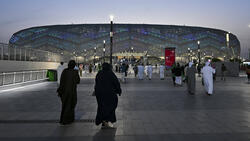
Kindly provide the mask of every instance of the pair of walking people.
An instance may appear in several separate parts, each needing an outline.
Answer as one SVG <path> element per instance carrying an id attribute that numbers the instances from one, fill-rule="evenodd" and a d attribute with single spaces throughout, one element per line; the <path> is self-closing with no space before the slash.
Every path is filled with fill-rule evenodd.
<path id="1" fill-rule="evenodd" d="M 204 67 L 202 68 L 201 72 L 203 75 L 203 81 L 205 89 L 207 95 L 209 95 L 209 96 L 213 94 L 213 74 L 215 74 L 215 69 L 212 68 L 210 62 L 206 62 Z M 192 95 L 195 94 L 195 90 L 196 80 L 195 74 L 197 71 L 195 65 L 191 62 L 190 61 L 187 69 L 186 72 L 186 77 L 187 83 L 188 93 Z"/>
<path id="2" fill-rule="evenodd" d="M 116 118 L 115 111 L 117 107 L 118 101 L 117 93 L 120 96 L 122 91 L 120 87 L 120 84 L 115 74 L 113 73 L 111 65 L 107 63 L 103 63 L 102 68 L 97 74 L 95 80 L 95 94 L 97 101 L 98 106 L 97 110 L 96 121 L 95 119 L 96 125 L 98 125 L 102 123 L 102 126 L 105 127 L 113 128 L 113 123 L 116 122 Z M 60 81 L 59 88 L 57 89 L 58 95 L 60 98 L 62 103 L 62 107 L 60 119 L 60 123 L 61 125 L 65 125 L 73 123 L 75 119 L 75 109 L 77 102 L 77 86 L 80 82 L 80 78 L 78 72 L 79 71 L 74 69 L 74 68 L 76 64 L 74 60 L 70 60 L 68 64 L 68 68 L 63 70 Z"/>

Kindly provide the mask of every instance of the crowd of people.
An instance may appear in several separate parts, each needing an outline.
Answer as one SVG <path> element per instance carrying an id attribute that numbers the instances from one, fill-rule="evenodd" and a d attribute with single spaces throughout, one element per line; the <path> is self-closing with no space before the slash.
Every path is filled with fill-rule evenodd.
<path id="1" fill-rule="evenodd" d="M 102 128 L 114 128 L 113 122 L 116 122 L 116 118 L 115 111 L 117 107 L 118 101 L 118 97 L 117 95 L 121 96 L 122 91 L 119 80 L 113 70 L 112 66 L 106 62 L 101 65 L 97 65 L 98 71 L 95 80 L 94 94 L 93 94 L 96 98 L 98 107 L 95 121 L 96 125 L 102 125 Z M 71 60 L 68 64 L 68 68 L 64 68 L 63 63 L 61 63 L 57 70 L 58 78 L 58 87 L 57 91 L 62 103 L 62 107 L 60 119 L 60 124 L 65 125 L 73 123 L 75 119 L 75 109 L 77 102 L 77 86 L 80 82 L 80 77 L 81 73 L 79 72 L 84 66 L 77 66 L 75 61 Z M 202 83 L 204 87 L 206 94 L 210 96 L 213 94 L 213 83 L 215 74 L 216 74 L 214 66 L 212 66 L 210 61 L 207 61 L 203 67 L 198 68 L 196 63 L 192 62 L 182 66 L 178 63 L 172 65 L 172 67 L 167 69 L 171 70 L 172 75 L 173 83 L 175 87 L 181 86 L 184 81 L 187 85 L 187 90 L 190 95 L 194 95 L 196 90 L 195 91 L 196 83 L 196 76 L 197 72 L 202 74 Z M 152 79 L 153 67 L 150 63 L 145 66 L 142 63 L 133 65 L 124 62 L 119 66 L 115 66 L 115 71 L 122 73 L 122 77 L 121 81 L 125 83 L 125 78 L 127 77 L 129 69 L 134 71 L 134 76 L 140 80 L 147 78 L 150 80 Z M 166 68 L 164 65 L 160 65 L 159 68 L 155 65 L 154 69 L 157 69 L 161 80 L 164 80 L 166 75 Z M 221 66 L 221 80 L 225 80 L 225 73 L 227 70 L 226 66 L 223 63 Z M 248 82 L 250 82 L 250 65 L 247 66 L 246 71 L 248 78 Z M 89 74 L 93 70 L 91 65 L 88 66 Z"/>

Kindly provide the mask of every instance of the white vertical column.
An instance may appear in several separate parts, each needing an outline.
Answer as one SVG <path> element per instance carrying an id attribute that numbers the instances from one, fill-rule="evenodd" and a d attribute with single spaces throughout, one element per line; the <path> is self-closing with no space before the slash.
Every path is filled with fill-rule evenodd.
<path id="1" fill-rule="evenodd" d="M 30 71 L 30 82 L 32 79 L 32 71 Z"/>
<path id="2" fill-rule="evenodd" d="M 16 72 L 12 73 L 14 74 L 13 83 L 14 84 L 15 84 L 16 78 Z"/>
<path id="3" fill-rule="evenodd" d="M 3 73 L 3 82 L 2 80 L 3 84 L 4 86 L 5 80 L 5 73 Z"/>
<path id="4" fill-rule="evenodd" d="M 25 74 L 25 72 L 22 72 L 23 76 L 22 77 L 22 82 L 24 82 Z"/>

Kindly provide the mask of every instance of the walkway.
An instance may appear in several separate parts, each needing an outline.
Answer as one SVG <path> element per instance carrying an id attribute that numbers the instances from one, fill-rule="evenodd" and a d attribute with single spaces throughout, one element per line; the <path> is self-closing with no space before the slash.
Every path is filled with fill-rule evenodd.
<path id="1" fill-rule="evenodd" d="M 73 124 L 69 126 L 59 126 L 58 121 L 60 113 L 60 102 L 56 94 L 56 90 L 57 84 L 53 82 L 47 82 L 36 84 L 13 90 L 4 92 L 0 90 L 0 141 L 63 141 L 67 140 L 76 141 L 174 141 L 236 141 L 250 140 L 250 85 L 245 83 L 246 78 L 227 78 L 227 82 L 219 81 L 215 81 L 215 92 L 213 96 L 206 96 L 199 77 L 197 81 L 197 93 L 193 96 L 187 95 L 186 90 L 186 86 L 180 87 L 173 87 L 171 77 L 164 80 L 160 80 L 154 76 L 153 80 L 145 80 L 141 81 L 129 78 L 126 84 L 121 84 L 123 93 L 119 100 L 119 105 L 117 111 L 117 117 L 118 121 L 116 125 L 118 128 L 115 130 L 110 129 L 100 130 L 100 127 L 95 126 L 93 121 L 95 117 L 97 107 L 95 97 L 91 96 L 95 79 L 90 78 L 81 80 L 81 84 L 78 87 L 78 102 L 76 112 L 77 121 Z"/>

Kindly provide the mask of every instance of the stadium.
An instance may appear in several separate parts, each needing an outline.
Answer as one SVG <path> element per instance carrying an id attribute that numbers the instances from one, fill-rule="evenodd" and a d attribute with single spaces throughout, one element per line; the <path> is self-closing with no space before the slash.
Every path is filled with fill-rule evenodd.
<path id="1" fill-rule="evenodd" d="M 222 60 L 238 57 L 240 54 L 240 43 L 236 36 L 229 32 L 217 29 L 187 26 L 165 25 L 135 24 L 114 24 L 113 27 L 114 31 L 113 40 L 113 59 L 116 60 L 125 57 L 127 58 L 132 57 L 139 58 L 144 57 L 158 59 L 164 59 L 164 49 L 170 47 L 175 48 L 176 58 L 177 61 L 186 62 L 190 59 L 197 59 L 198 46 L 200 47 L 201 59 L 203 60 L 207 57 L 215 57 Z M 9 46 L 19 48 L 20 47 L 31 48 L 49 51 L 63 55 L 71 55 L 77 57 L 81 57 L 83 61 L 92 61 L 96 59 L 109 58 L 110 50 L 110 24 L 71 24 L 69 25 L 57 25 L 34 27 L 22 30 L 13 34 L 9 42 Z"/>

